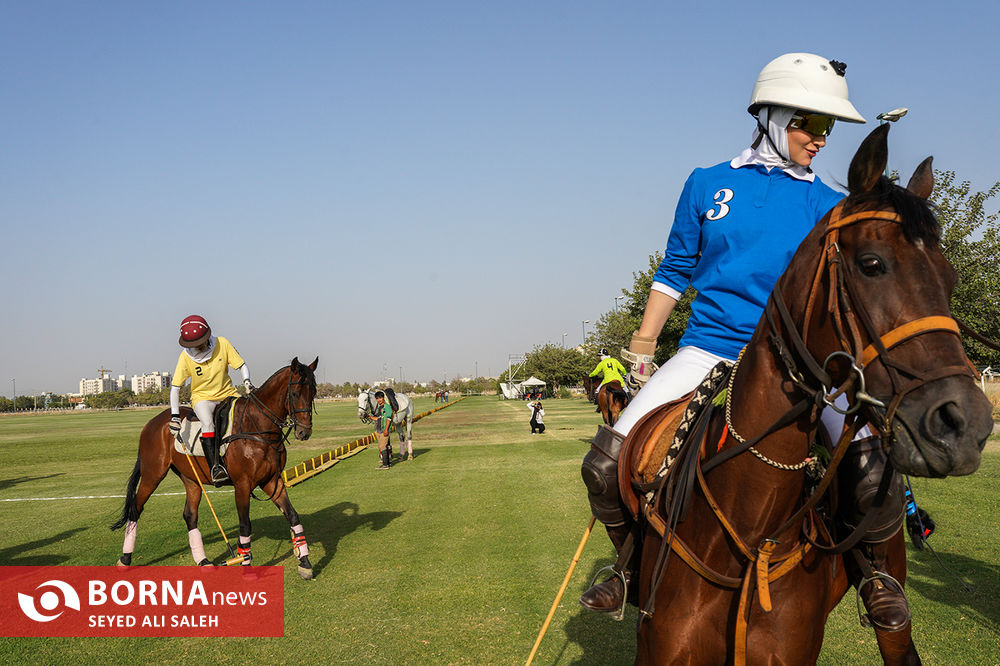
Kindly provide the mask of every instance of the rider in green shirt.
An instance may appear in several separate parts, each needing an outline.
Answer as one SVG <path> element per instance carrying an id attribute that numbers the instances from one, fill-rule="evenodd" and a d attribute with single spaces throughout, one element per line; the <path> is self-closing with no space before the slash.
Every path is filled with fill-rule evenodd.
<path id="1" fill-rule="evenodd" d="M 603 348 L 600 351 L 600 361 L 589 375 L 592 378 L 602 373 L 602 381 L 598 389 L 602 386 L 612 381 L 618 381 L 620 385 L 624 388 L 625 384 L 624 378 L 626 371 L 622 364 L 615 358 L 609 355 L 607 349 Z"/>
<path id="2" fill-rule="evenodd" d="M 389 434 L 392 422 L 393 413 L 391 404 L 385 400 L 385 394 L 381 391 L 375 392 L 376 406 L 374 413 L 376 420 L 376 432 L 378 440 L 381 465 L 377 469 L 389 469 L 391 466 L 391 451 L 389 442 L 390 438 Z"/>

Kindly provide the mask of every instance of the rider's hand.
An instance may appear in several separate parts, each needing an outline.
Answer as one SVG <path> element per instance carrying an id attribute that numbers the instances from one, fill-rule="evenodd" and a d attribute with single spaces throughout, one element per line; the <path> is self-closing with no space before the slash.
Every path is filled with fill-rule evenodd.
<path id="1" fill-rule="evenodd" d="M 622 349 L 622 357 L 631 363 L 631 369 L 625 379 L 626 385 L 632 393 L 638 392 L 659 367 L 652 361 L 656 346 L 656 339 L 639 336 L 636 331 L 632 336 L 629 350 Z"/>
<path id="2" fill-rule="evenodd" d="M 256 389 L 250 380 L 251 379 L 244 379 L 244 386 L 248 394 L 254 391 Z"/>
<path id="3" fill-rule="evenodd" d="M 177 437 L 179 434 L 181 427 L 181 420 L 179 415 L 175 415 L 171 418 L 168 426 L 172 436 Z"/>

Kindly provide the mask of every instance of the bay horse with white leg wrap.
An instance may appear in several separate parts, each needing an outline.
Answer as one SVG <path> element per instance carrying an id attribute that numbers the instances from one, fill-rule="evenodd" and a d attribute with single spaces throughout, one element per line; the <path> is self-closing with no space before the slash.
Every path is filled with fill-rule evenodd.
<path id="1" fill-rule="evenodd" d="M 926 201 L 934 184 L 929 158 L 921 164 L 905 190 L 885 179 L 888 124 L 870 133 L 851 162 L 848 195 L 805 238 L 774 290 L 755 333 L 733 369 L 723 397 L 711 401 L 690 430 L 697 436 L 667 455 L 670 470 L 655 469 L 653 479 L 640 473 L 642 444 L 661 435 L 665 410 L 653 411 L 631 430 L 620 457 L 619 480 L 625 503 L 640 523 L 639 620 L 636 664 L 811 664 L 820 652 L 827 617 L 848 589 L 844 553 L 853 534 L 837 545 L 824 516 L 838 514 L 836 492 L 845 477 L 835 475 L 857 429 L 866 423 L 875 430 L 889 459 L 873 506 L 879 506 L 894 472 L 929 477 L 970 474 L 978 468 L 981 450 L 992 429 L 991 410 L 963 348 L 948 306 L 956 275 L 938 247 L 939 228 Z M 849 401 L 844 430 L 823 473 L 807 477 L 821 414 L 841 395 Z M 898 632 L 875 629 L 880 651 L 886 664 L 919 664 L 908 621 Z M 905 536 L 901 529 L 890 537 L 887 573 L 905 584 Z"/>
<path id="2" fill-rule="evenodd" d="M 280 369 L 250 395 L 236 399 L 233 411 L 232 435 L 226 438 L 230 442 L 224 458 L 234 490 L 240 530 L 239 551 L 244 565 L 251 563 L 249 505 L 251 494 L 258 487 L 279 509 L 290 523 L 294 552 L 298 560 L 298 574 L 305 579 L 312 579 L 312 566 L 308 558 L 308 548 L 299 518 L 288 497 L 282 474 L 286 461 L 285 442 L 292 430 L 298 440 L 307 440 L 311 434 L 313 406 L 317 386 L 314 372 L 318 364 L 318 356 L 310 365 L 303 365 L 295 357 L 290 365 Z M 169 430 L 170 410 L 165 410 L 150 420 L 141 432 L 137 460 L 128 484 L 122 516 L 110 529 L 126 528 L 125 544 L 118 565 L 130 566 L 135 544 L 137 523 L 146 502 L 169 471 L 173 471 L 185 483 L 186 501 L 183 516 L 189 532 L 189 542 L 196 565 L 209 565 L 197 525 L 202 486 L 211 476 L 204 457 L 184 454 L 175 450 L 174 437 Z M 191 409 L 186 407 L 181 410 L 182 418 L 191 415 Z"/>

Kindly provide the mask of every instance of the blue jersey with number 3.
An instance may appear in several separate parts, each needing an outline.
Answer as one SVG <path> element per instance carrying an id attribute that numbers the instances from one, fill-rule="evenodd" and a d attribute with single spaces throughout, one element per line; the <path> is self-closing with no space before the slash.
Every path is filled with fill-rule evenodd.
<path id="1" fill-rule="evenodd" d="M 801 241 L 815 225 L 844 195 L 832 189 L 816 178 L 811 182 L 793 178 L 781 170 L 753 164 L 734 169 L 728 161 L 706 169 L 696 169 L 687 180 L 678 203 L 664 258 L 652 279 L 682 294 L 689 285 L 697 291 L 688 326 L 679 344 L 694 346 L 733 360 L 752 336 L 773 286 L 787 266 Z"/>

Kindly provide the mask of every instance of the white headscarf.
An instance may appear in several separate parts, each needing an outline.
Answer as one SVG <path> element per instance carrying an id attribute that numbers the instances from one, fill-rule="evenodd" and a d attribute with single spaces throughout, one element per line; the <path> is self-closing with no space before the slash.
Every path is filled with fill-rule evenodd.
<path id="1" fill-rule="evenodd" d="M 788 156 L 787 125 L 797 110 L 780 106 L 762 106 L 757 114 L 758 123 L 753 132 L 751 146 L 756 144 L 756 148 L 747 149 L 740 155 L 732 160 L 731 165 L 735 168 L 749 164 L 760 164 L 768 169 L 779 168 L 797 180 L 813 181 L 815 177 L 811 170 L 792 162 Z M 761 127 L 767 127 L 767 134 L 762 136 Z"/>
<path id="2" fill-rule="evenodd" d="M 202 363 L 210 359 L 216 345 L 216 338 L 214 335 L 210 335 L 206 350 L 200 353 L 196 352 L 195 348 L 185 348 L 185 350 L 192 359 L 197 363 Z"/>

